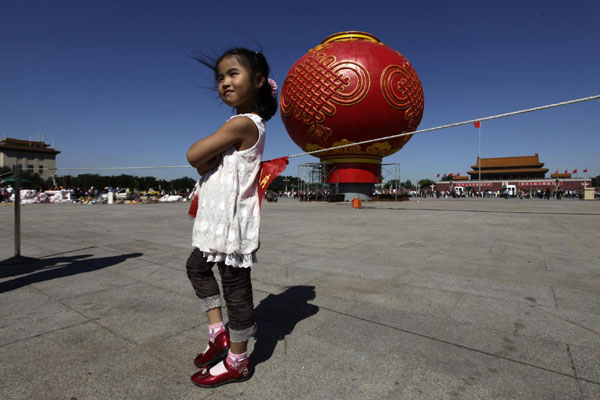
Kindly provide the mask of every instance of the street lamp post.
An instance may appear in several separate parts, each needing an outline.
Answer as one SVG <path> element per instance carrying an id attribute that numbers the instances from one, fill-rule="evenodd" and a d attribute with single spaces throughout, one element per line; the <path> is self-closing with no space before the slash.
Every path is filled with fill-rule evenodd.
<path id="1" fill-rule="evenodd" d="M 287 184 L 289 180 L 289 178 L 288 177 L 284 177 L 283 180 L 285 183 L 285 191 L 286 195 L 288 191 L 288 187 Z"/>
<path id="2" fill-rule="evenodd" d="M 20 212 L 20 206 L 21 174 L 21 164 L 16 164 L 14 168 L 14 219 L 14 249 L 15 257 L 21 257 L 21 245 L 20 241 L 21 225 L 20 221 L 21 217 Z"/>
<path id="3" fill-rule="evenodd" d="M 478 182 L 479 192 L 481 195 L 481 127 L 479 123 L 478 132 Z"/>

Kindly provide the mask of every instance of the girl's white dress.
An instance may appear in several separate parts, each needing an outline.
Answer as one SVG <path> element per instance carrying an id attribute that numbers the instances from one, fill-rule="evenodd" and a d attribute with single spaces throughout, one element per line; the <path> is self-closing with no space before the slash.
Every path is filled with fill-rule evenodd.
<path id="1" fill-rule="evenodd" d="M 258 129 L 259 137 L 255 145 L 249 149 L 239 151 L 233 146 L 223 153 L 223 159 L 219 166 L 200 177 L 198 191 L 198 209 L 193 228 L 192 245 L 202 251 L 209 262 L 219 262 L 224 261 L 226 265 L 245 268 L 251 267 L 256 261 L 256 251 L 259 245 L 260 211 L 257 182 L 259 178 L 265 141 L 265 124 L 260 116 L 253 114 L 239 114 L 230 118 L 248 117 L 255 123 Z"/>

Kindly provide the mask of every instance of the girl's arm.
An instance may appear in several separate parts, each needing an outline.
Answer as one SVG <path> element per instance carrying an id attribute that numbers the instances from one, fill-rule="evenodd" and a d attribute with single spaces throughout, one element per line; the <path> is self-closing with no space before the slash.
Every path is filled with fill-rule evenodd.
<path id="1" fill-rule="evenodd" d="M 202 175 L 211 170 L 220 164 L 223 158 L 221 154 L 218 155 L 212 158 L 207 162 L 196 168 L 199 174 Z"/>
<path id="2" fill-rule="evenodd" d="M 213 158 L 219 155 L 232 146 L 236 146 L 240 150 L 244 150 L 253 146 L 258 139 L 258 130 L 253 121 L 248 118 L 242 117 L 233 118 L 227 122 L 214 133 L 205 138 L 200 140 L 192 145 L 187 152 L 187 159 L 190 164 L 197 168 L 204 169 Z"/>

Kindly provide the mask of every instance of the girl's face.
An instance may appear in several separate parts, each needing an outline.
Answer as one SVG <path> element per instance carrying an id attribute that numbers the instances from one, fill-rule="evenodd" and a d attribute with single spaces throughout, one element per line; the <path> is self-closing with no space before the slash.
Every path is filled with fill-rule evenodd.
<path id="1" fill-rule="evenodd" d="M 217 66 L 217 70 L 218 92 L 223 102 L 232 107 L 236 108 L 238 113 L 248 113 L 254 111 L 256 97 L 260 88 L 264 82 L 264 78 L 259 74 L 252 76 L 251 72 L 242 64 L 241 64 L 236 56 L 227 56 L 220 61 Z"/>

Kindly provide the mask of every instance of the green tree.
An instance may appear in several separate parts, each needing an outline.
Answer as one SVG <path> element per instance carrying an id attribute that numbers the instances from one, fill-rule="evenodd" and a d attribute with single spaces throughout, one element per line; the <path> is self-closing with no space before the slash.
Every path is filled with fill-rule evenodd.
<path id="1" fill-rule="evenodd" d="M 412 190 L 416 189 L 415 185 L 412 183 L 410 179 L 405 180 L 407 181 L 401 182 L 401 186 L 402 186 L 407 189 Z"/>
<path id="2" fill-rule="evenodd" d="M 22 177 L 30 182 L 25 181 L 21 183 L 22 188 L 27 189 L 34 189 L 39 191 L 43 191 L 47 189 L 45 182 L 40 176 L 39 174 L 29 171 L 25 171 L 22 173 Z"/>
<path id="3" fill-rule="evenodd" d="M 599 175 L 595 177 L 592 177 L 592 183 L 591 183 L 593 187 L 600 187 L 600 175 Z"/>
<path id="4" fill-rule="evenodd" d="M 384 184 L 384 188 L 387 189 L 393 189 L 397 187 L 398 185 L 399 189 L 401 187 L 411 190 L 415 189 L 415 185 L 412 183 L 410 179 L 407 180 L 403 182 L 397 179 L 393 179 L 388 181 Z"/>
<path id="5" fill-rule="evenodd" d="M 130 175 L 120 174 L 122 175 L 111 177 L 111 186 L 115 187 L 124 188 L 134 188 L 136 183 L 136 180 L 134 176 Z"/>
<path id="6" fill-rule="evenodd" d="M 189 177 L 183 177 L 185 178 L 180 178 L 172 180 L 171 183 L 174 189 L 178 191 L 189 189 L 191 190 L 195 186 L 196 182 L 197 181 Z"/>
<path id="7" fill-rule="evenodd" d="M 21 179 L 20 185 L 22 189 L 32 189 L 40 191 L 45 190 L 46 186 L 44 180 L 40 176 L 40 175 L 29 170 L 21 171 Z M 0 168 L 0 181 L 4 178 L 11 178 L 11 181 L 14 177 L 13 168 L 5 166 Z M 9 183 L 14 186 L 14 180 Z"/>
<path id="8" fill-rule="evenodd" d="M 418 183 L 418 184 L 422 189 L 425 188 L 431 188 L 432 185 L 435 185 L 435 183 L 433 180 L 427 179 L 421 179 Z"/>
<path id="9" fill-rule="evenodd" d="M 281 175 L 276 177 L 270 185 L 268 189 L 273 191 L 280 192 L 285 191 L 286 186 L 288 190 L 296 190 L 298 187 L 299 180 L 297 177 L 289 176 L 283 176 Z"/>
<path id="10" fill-rule="evenodd" d="M 384 189 L 394 189 L 400 185 L 402 185 L 401 184 L 400 180 L 396 179 L 392 179 L 384 183 Z"/>
<path id="11" fill-rule="evenodd" d="M 146 191 L 151 188 L 155 190 L 163 190 L 167 192 L 172 190 L 181 191 L 193 188 L 197 181 L 189 177 L 177 178 L 169 181 L 164 179 L 157 179 L 156 177 L 148 176 L 142 177 L 122 174 L 117 176 L 106 176 L 95 174 L 82 174 L 74 177 L 69 175 L 59 176 L 55 176 L 56 185 L 68 188 L 80 189 L 84 191 L 88 190 L 92 186 L 96 189 L 102 191 L 105 187 L 120 188 L 128 188 L 132 190 Z M 45 189 L 55 186 L 52 177 L 44 181 L 40 179 L 35 181 L 37 185 Z"/>

